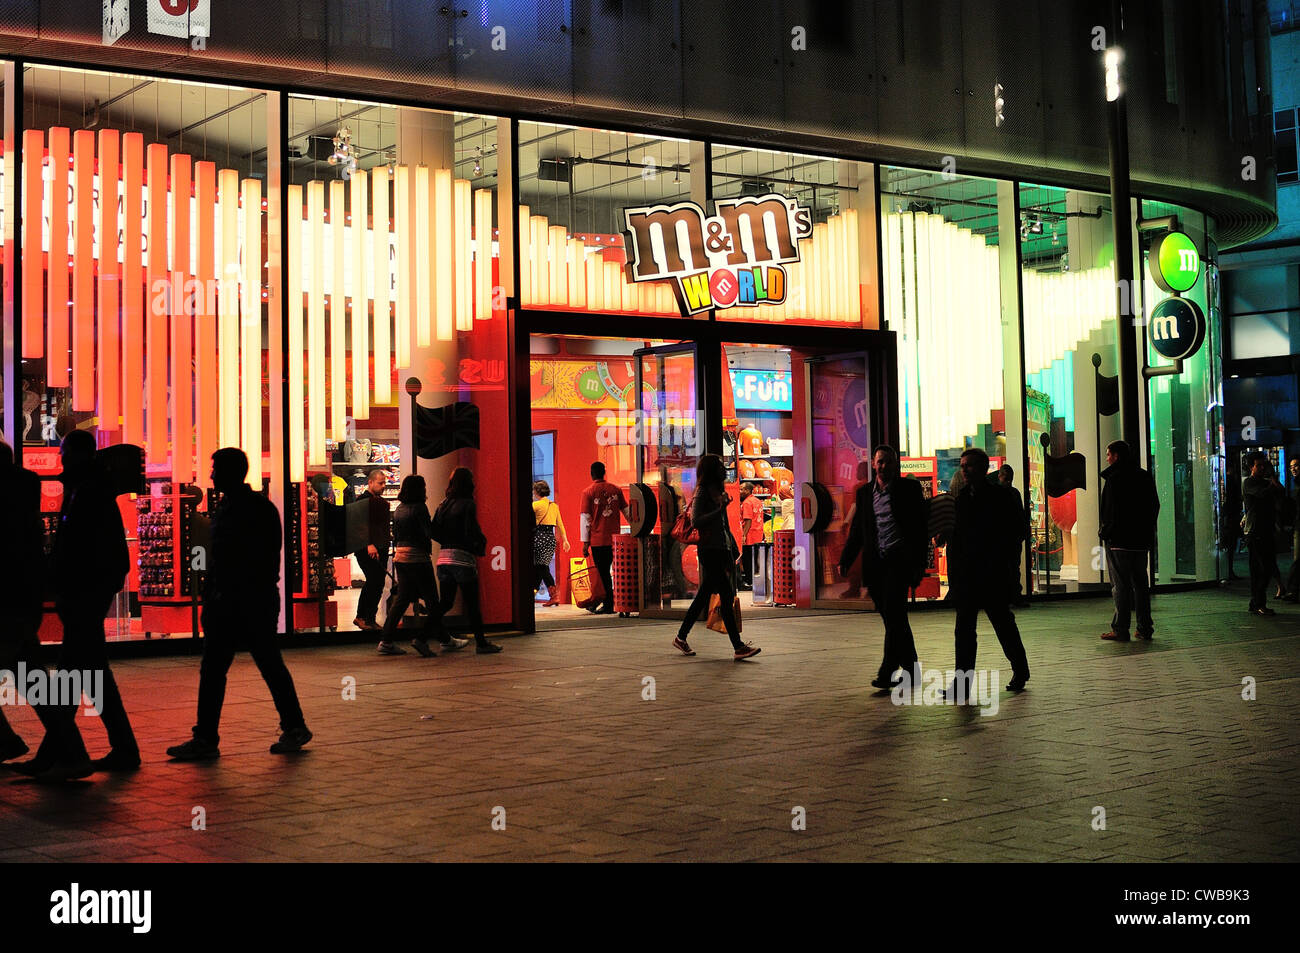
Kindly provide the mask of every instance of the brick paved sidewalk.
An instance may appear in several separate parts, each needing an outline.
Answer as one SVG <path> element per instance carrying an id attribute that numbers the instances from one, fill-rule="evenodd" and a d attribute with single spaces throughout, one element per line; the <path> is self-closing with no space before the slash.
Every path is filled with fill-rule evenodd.
<path id="1" fill-rule="evenodd" d="M 1000 693 L 997 714 L 981 715 L 979 707 L 901 707 L 868 688 L 882 644 L 878 617 L 856 614 L 801 616 L 746 631 L 764 650 L 754 661 L 734 664 L 724 636 L 696 628 L 697 658 L 678 657 L 669 646 L 676 624 L 627 622 L 503 640 L 506 650 L 497 656 L 378 657 L 370 645 L 287 652 L 316 741 L 298 758 L 266 753 L 277 733 L 273 706 L 249 658 L 240 656 L 231 675 L 220 762 L 200 765 L 168 763 L 163 749 L 188 737 L 197 686 L 197 657 L 127 660 L 114 666 L 145 754 L 140 772 L 50 789 L 0 775 L 0 860 L 744 860 L 1271 861 L 1300 859 L 1300 701 L 1300 608 L 1283 605 L 1273 620 L 1248 617 L 1242 594 L 1207 591 L 1158 597 L 1156 642 L 1115 645 L 1097 639 L 1110 620 L 1107 600 L 1040 605 L 1019 614 L 1033 672 L 1027 693 Z M 927 666 L 951 667 L 951 612 L 914 613 L 918 645 Z M 1010 672 L 985 619 L 981 619 L 980 664 Z M 40 730 L 29 709 L 15 710 L 14 725 L 33 744 Z M 101 727 L 85 729 L 93 753 L 105 748 Z M 344 677 L 356 678 L 356 701 L 341 698 Z M 1246 675 L 1257 683 L 1257 701 L 1241 699 Z M 806 811 L 806 831 L 791 830 L 795 807 Z M 195 807 L 206 811 L 206 831 L 190 827 Z M 504 808 L 506 830 L 492 830 L 495 807 Z M 654 677 L 655 699 L 643 700 L 644 676 Z M 1105 830 L 1092 829 L 1096 807 L 1105 808 Z"/>

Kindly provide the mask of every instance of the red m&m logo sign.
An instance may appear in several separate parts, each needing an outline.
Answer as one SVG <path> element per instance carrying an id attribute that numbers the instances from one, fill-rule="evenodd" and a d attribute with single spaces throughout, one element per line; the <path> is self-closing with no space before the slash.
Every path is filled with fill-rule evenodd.
<path id="1" fill-rule="evenodd" d="M 729 270 L 721 269 L 714 272 L 710 280 L 710 291 L 716 306 L 725 308 L 735 303 L 739 289 L 739 285 L 734 275 Z"/>

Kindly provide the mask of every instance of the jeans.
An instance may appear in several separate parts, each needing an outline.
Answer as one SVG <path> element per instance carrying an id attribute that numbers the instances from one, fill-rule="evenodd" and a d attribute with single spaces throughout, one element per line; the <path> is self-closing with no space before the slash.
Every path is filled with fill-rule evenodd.
<path id="1" fill-rule="evenodd" d="M 363 550 L 354 554 L 363 572 L 365 579 L 358 601 L 356 617 L 374 624 L 386 578 L 385 565 L 386 560 L 369 556 L 367 551 Z"/>
<path id="2" fill-rule="evenodd" d="M 745 544 L 742 546 L 741 571 L 742 583 L 748 587 L 752 587 L 755 566 L 756 544 Z"/>
<path id="3" fill-rule="evenodd" d="M 1249 556 L 1249 572 L 1251 596 L 1249 606 L 1252 610 L 1266 607 L 1267 593 L 1269 584 L 1278 573 L 1276 562 L 1275 547 L 1270 532 L 1247 535 L 1246 539 Z"/>
<path id="4" fill-rule="evenodd" d="M 590 546 L 591 553 L 599 575 L 605 588 L 606 595 L 604 600 L 597 608 L 612 612 L 614 604 L 612 576 L 611 568 L 613 563 L 613 546 Z"/>
<path id="5" fill-rule="evenodd" d="M 700 585 L 679 630 L 678 637 L 685 641 L 690 630 L 702 613 L 707 613 L 711 595 L 716 594 L 720 597 L 719 610 L 725 625 L 728 636 L 733 646 L 738 649 L 743 646 L 733 610 L 735 594 L 732 578 L 734 564 L 730 549 L 696 548 L 701 577 Z"/>
<path id="6" fill-rule="evenodd" d="M 1151 613 L 1149 578 L 1147 567 L 1147 552 L 1143 550 L 1118 550 L 1107 547 L 1106 552 L 1108 570 L 1111 575 L 1115 611 L 1112 619 L 1111 630 L 1118 635 L 1128 635 L 1131 613 L 1136 609 L 1136 627 L 1139 636 L 1148 636 L 1154 631 Z"/>
<path id="7" fill-rule="evenodd" d="M 973 587 L 956 595 L 955 654 L 958 677 L 970 680 L 975 671 L 977 642 L 976 624 L 979 612 L 983 610 L 988 617 L 1007 658 L 1011 663 L 1014 675 L 1028 677 L 1029 671 L 1025 649 L 1005 592 Z"/>
<path id="8" fill-rule="evenodd" d="M 451 609 L 454 603 L 457 589 L 462 593 L 462 608 L 477 643 L 482 644 L 485 640 L 480 602 L 479 581 L 477 568 L 444 564 L 437 567 L 437 578 L 442 591 L 442 598 L 437 610 L 440 617 L 445 616 Z"/>
<path id="9" fill-rule="evenodd" d="M 280 730 L 287 731 L 306 728 L 305 721 L 291 676 L 283 660 L 277 641 L 277 608 L 250 609 L 244 606 L 227 606 L 212 604 L 204 606 L 202 613 L 204 642 L 200 673 L 197 723 L 193 729 L 193 736 L 216 745 L 219 741 L 219 723 L 224 701 L 228 673 L 236 651 L 245 643 L 270 692 L 280 719 Z"/>
<path id="10" fill-rule="evenodd" d="M 432 562 L 394 562 L 397 578 L 396 589 L 383 629 L 383 641 L 391 641 L 399 628 L 406 609 L 418 599 L 425 607 L 426 613 L 422 636 L 426 641 L 430 636 L 445 644 L 450 637 L 442 630 L 438 588 Z"/>
<path id="11" fill-rule="evenodd" d="M 57 610 L 63 629 L 63 639 L 56 665 L 57 670 L 99 670 L 104 672 L 100 716 L 108 737 L 111 750 L 127 757 L 138 755 L 138 745 L 107 657 L 103 623 L 116 593 L 81 592 L 57 601 Z M 75 762 L 87 757 L 84 742 L 75 721 L 79 701 L 60 707 L 58 717 L 62 729 L 56 733 L 47 731 L 36 757 L 43 762 L 63 759 Z"/>
<path id="12" fill-rule="evenodd" d="M 918 658 L 909 619 L 907 598 L 913 573 L 905 566 L 902 554 L 895 551 L 872 561 L 863 556 L 864 573 L 870 597 L 881 617 L 884 628 L 884 651 L 878 677 L 886 681 L 897 668 L 912 669 Z"/>

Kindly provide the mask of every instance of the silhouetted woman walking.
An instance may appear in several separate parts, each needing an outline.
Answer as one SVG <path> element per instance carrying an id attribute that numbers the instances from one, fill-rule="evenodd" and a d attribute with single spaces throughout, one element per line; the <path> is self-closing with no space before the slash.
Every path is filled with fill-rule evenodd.
<path id="1" fill-rule="evenodd" d="M 467 645 L 467 640 L 451 638 L 442 628 L 439 610 L 439 596 L 432 559 L 433 524 L 426 504 L 427 492 L 425 479 L 418 475 L 408 475 L 402 482 L 393 521 L 394 565 L 396 572 L 396 590 L 383 627 L 383 638 L 378 647 L 379 653 L 385 655 L 400 655 L 406 652 L 393 641 L 407 607 L 418 599 L 425 605 L 426 613 L 423 636 L 412 641 L 412 646 L 421 656 L 430 657 L 437 653 L 428 645 L 428 636 L 435 635 L 445 651 L 457 649 Z"/>
<path id="2" fill-rule="evenodd" d="M 731 499 L 725 490 L 726 471 L 721 458 L 713 453 L 701 458 L 696 471 L 697 487 L 691 505 L 690 522 L 698 534 L 697 553 L 701 576 L 698 591 L 687 612 L 673 646 L 687 656 L 696 655 L 687 642 L 687 635 L 701 613 L 707 613 L 710 596 L 716 593 L 720 599 L 719 609 L 737 659 L 750 658 L 761 651 L 757 646 L 741 641 L 733 609 L 735 598 L 733 579 L 737 550 L 731 534 L 727 512 Z"/>
<path id="3" fill-rule="evenodd" d="M 477 520 L 473 477 L 469 468 L 457 467 L 451 475 L 445 498 L 433 518 L 433 537 L 442 545 L 437 560 L 438 583 L 443 591 L 439 614 L 444 617 L 452 609 L 457 589 L 461 591 L 463 609 L 474 634 L 477 654 L 489 654 L 501 651 L 502 646 L 488 641 L 484 635 L 480 599 L 477 559 L 486 553 L 486 539 Z"/>

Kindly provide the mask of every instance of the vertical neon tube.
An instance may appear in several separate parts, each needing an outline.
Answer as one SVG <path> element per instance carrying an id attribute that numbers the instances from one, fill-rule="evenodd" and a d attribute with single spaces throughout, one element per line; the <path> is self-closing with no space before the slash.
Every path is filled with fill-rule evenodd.
<path id="1" fill-rule="evenodd" d="M 237 447 L 241 444 L 240 431 L 240 359 L 239 294 L 239 179 L 237 170 L 223 169 L 219 173 L 218 213 L 220 222 L 220 240 L 218 265 L 220 269 L 219 318 L 220 442 L 223 447 Z"/>
<path id="2" fill-rule="evenodd" d="M 474 313 L 476 320 L 490 320 L 492 316 L 492 275 L 493 267 L 492 244 L 492 194 L 490 190 L 480 189 L 475 192 L 474 234 L 475 238 L 475 279 L 476 289 Z"/>
<path id="3" fill-rule="evenodd" d="M 434 264 L 436 299 L 436 336 L 439 341 L 453 341 L 456 326 L 455 313 L 456 251 L 454 228 L 454 203 L 451 172 L 447 169 L 436 169 L 434 177 L 434 209 L 435 213 Z"/>
<path id="4" fill-rule="evenodd" d="M 432 338 L 431 285 L 433 278 L 433 247 L 437 237 L 431 234 L 432 220 L 430 201 L 429 169 L 425 166 L 418 166 L 415 175 L 415 255 L 417 273 L 415 277 L 416 291 L 416 344 L 421 348 L 429 346 Z"/>
<path id="5" fill-rule="evenodd" d="M 550 282 L 551 290 L 550 301 L 552 305 L 567 307 L 571 305 L 568 283 L 567 242 L 567 230 L 564 226 L 554 225 L 549 227 Z"/>
<path id="6" fill-rule="evenodd" d="M 342 442 L 345 438 L 347 409 L 346 322 L 346 304 L 344 282 L 346 263 L 344 232 L 345 216 L 345 187 L 341 180 L 332 180 L 329 191 L 329 221 L 332 264 L 329 288 L 330 296 L 329 319 L 330 341 L 329 347 L 330 367 L 329 393 L 330 419 L 329 433 L 332 440 Z"/>
<path id="7" fill-rule="evenodd" d="M 456 282 L 455 287 L 455 327 L 457 331 L 469 331 L 473 329 L 473 286 L 471 277 L 472 267 L 473 243 L 471 237 L 471 193 L 469 180 L 456 179 L 453 184 L 454 208 L 454 247 Z"/>
<path id="8" fill-rule="evenodd" d="M 241 303 L 241 323 L 243 331 L 243 350 L 242 354 L 243 380 L 242 420 L 243 446 L 250 463 L 248 482 L 256 490 L 261 490 L 263 473 L 262 450 L 262 386 L 261 295 L 262 281 L 261 182 L 249 177 L 241 182 L 243 221 L 242 259 L 243 263 L 243 291 Z"/>
<path id="9" fill-rule="evenodd" d="M 98 265 L 97 398 L 99 429 L 109 431 L 119 431 L 121 408 L 121 363 L 120 292 L 121 267 L 118 260 L 118 203 L 120 134 L 115 130 L 102 130 L 99 134 L 100 213 L 99 220 Z"/>
<path id="10" fill-rule="evenodd" d="M 68 251 L 68 176 L 70 133 L 66 127 L 50 128 L 49 162 L 52 171 L 49 216 L 50 234 L 47 271 L 47 337 L 48 343 L 47 386 L 64 388 L 71 385 L 67 359 L 69 346 L 68 301 L 69 286 Z"/>
<path id="11" fill-rule="evenodd" d="M 517 213 L 517 232 L 519 252 L 520 298 L 523 307 L 531 307 L 534 303 L 535 276 L 532 269 L 531 236 L 531 218 L 529 206 L 520 204 Z"/>
<path id="12" fill-rule="evenodd" d="M 45 355 L 44 304 L 44 258 L 42 248 L 42 236 L 45 207 L 43 170 L 46 162 L 44 151 L 44 134 L 39 130 L 25 130 L 23 136 L 22 236 L 23 320 L 22 358 L 40 359 Z"/>
<path id="13" fill-rule="evenodd" d="M 385 405 L 391 401 L 392 363 L 390 345 L 390 298 L 391 282 L 389 262 L 389 203 L 388 170 L 384 165 L 372 169 L 372 246 L 374 277 L 373 311 L 374 379 L 374 402 Z"/>
<path id="14" fill-rule="evenodd" d="M 290 184 L 287 188 L 287 207 L 284 212 L 284 226 L 288 231 L 288 270 L 286 280 L 286 289 L 288 317 L 288 340 L 287 367 L 289 391 L 288 401 L 289 423 L 289 479 L 294 485 L 305 481 L 304 370 L 303 307 L 302 238 L 302 186 Z"/>
<path id="15" fill-rule="evenodd" d="M 80 130 L 73 135 L 73 214 L 72 351 L 72 407 L 75 412 L 95 411 L 95 369 L 94 246 L 93 242 L 95 222 L 93 195 L 95 152 L 95 137 L 92 131 Z"/>
<path id="16" fill-rule="evenodd" d="M 311 180 L 307 185 L 310 282 L 308 297 L 308 389 L 307 417 L 309 464 L 314 467 L 325 466 L 327 462 L 325 443 L 327 428 L 326 421 L 324 283 L 325 254 L 324 241 L 324 182 Z"/>
<path id="17" fill-rule="evenodd" d="M 171 226 L 169 311 L 171 315 L 170 355 L 171 359 L 171 451 L 173 482 L 191 484 L 194 480 L 193 441 L 194 436 L 193 403 L 193 361 L 192 320 L 186 286 L 190 270 L 191 156 L 174 153 L 170 158 L 170 174 L 169 207 Z"/>
<path id="18" fill-rule="evenodd" d="M 549 239 L 548 234 L 549 223 L 546 217 L 533 214 L 530 221 L 530 263 L 533 298 L 536 304 L 541 307 L 545 307 L 551 302 L 550 287 L 550 270 L 548 262 Z"/>
<path id="19" fill-rule="evenodd" d="M 122 299 L 123 322 L 122 335 L 122 385 L 123 441 L 139 446 L 144 445 L 143 383 L 144 377 L 144 312 L 142 204 L 144 137 L 139 133 L 127 133 L 122 137 L 123 165 L 123 276 Z"/>
<path id="20" fill-rule="evenodd" d="M 367 195 L 368 176 L 360 171 L 351 176 L 351 213 L 350 225 L 353 260 L 350 271 L 352 279 L 351 297 L 352 363 L 352 408 L 355 419 L 369 418 L 369 324 L 367 282 L 370 271 L 366 262 L 368 208 Z"/>
<path id="21" fill-rule="evenodd" d="M 200 485 L 211 485 L 208 475 L 211 455 L 219 446 L 219 379 L 217 370 L 218 350 L 216 319 L 215 221 L 216 199 L 216 168 L 213 162 L 201 161 L 195 164 L 196 251 L 197 285 L 195 350 L 197 367 L 195 390 L 197 405 L 197 477 Z"/>
<path id="22" fill-rule="evenodd" d="M 147 205 L 146 335 L 146 389 L 147 393 L 146 444 L 146 460 L 150 463 L 166 463 L 168 450 L 168 330 L 167 309 L 170 302 L 167 272 L 167 146 L 160 144 L 150 144 L 146 149 Z"/>
<path id="23" fill-rule="evenodd" d="M 397 235 L 395 248 L 397 261 L 394 360 L 398 368 L 410 368 L 410 350 L 413 291 L 411 283 L 411 258 L 414 248 L 411 215 L 411 195 L 409 167 L 402 165 L 395 169 L 395 192 L 394 213 Z"/>

